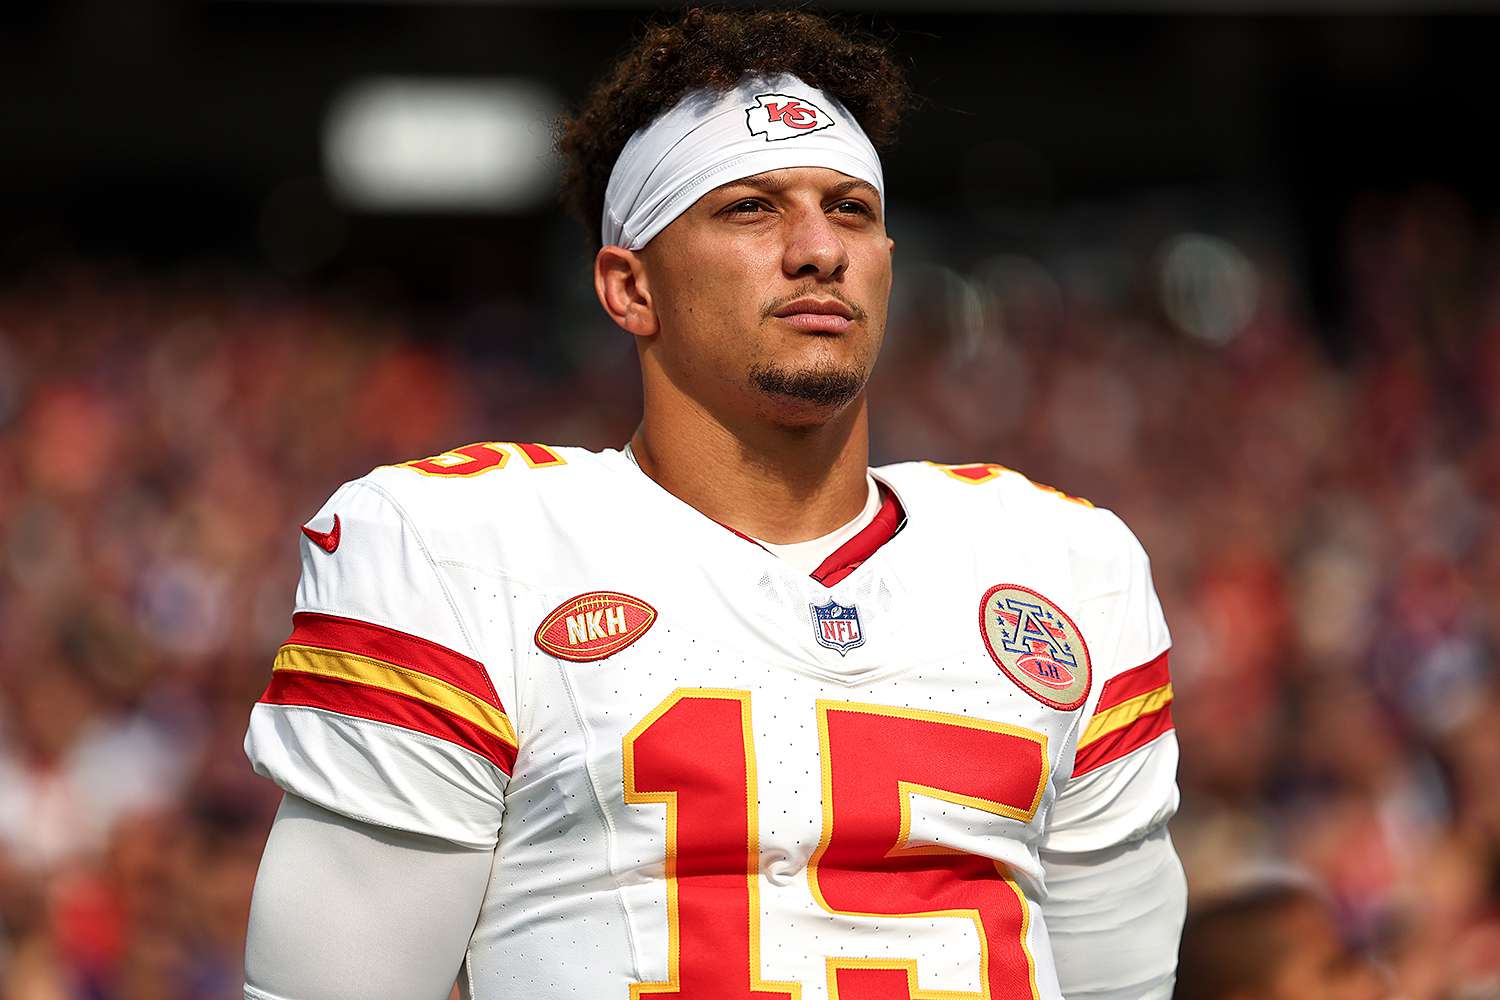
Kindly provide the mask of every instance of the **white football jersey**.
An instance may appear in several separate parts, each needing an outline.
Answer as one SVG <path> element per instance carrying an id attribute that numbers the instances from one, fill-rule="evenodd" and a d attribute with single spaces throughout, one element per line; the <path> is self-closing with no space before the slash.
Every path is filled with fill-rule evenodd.
<path id="1" fill-rule="evenodd" d="M 886 498 L 880 517 L 809 577 L 659 488 L 621 452 L 487 442 L 373 472 L 339 489 L 306 528 L 293 629 L 251 719 L 245 747 L 256 769 L 289 791 L 352 818 L 497 851 L 460 984 L 474 1000 L 631 1000 L 656 993 L 692 1000 L 911 1000 L 918 997 L 1059 1000 L 1058 977 L 1041 908 L 1046 892 L 1041 852 L 1091 852 L 1139 838 L 1166 822 L 1177 806 L 1166 631 L 1142 549 L 1119 518 L 995 465 L 900 464 L 872 470 Z"/>

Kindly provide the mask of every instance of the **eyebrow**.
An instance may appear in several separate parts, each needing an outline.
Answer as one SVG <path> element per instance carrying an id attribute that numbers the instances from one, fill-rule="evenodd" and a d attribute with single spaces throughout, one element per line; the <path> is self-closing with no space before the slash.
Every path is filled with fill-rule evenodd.
<path id="1" fill-rule="evenodd" d="M 779 193 L 787 189 L 789 182 L 784 178 L 776 178 L 770 172 L 735 180 L 722 186 L 721 190 L 742 186 L 747 186 L 766 193 Z M 852 178 L 848 178 L 831 186 L 826 193 L 826 197 L 833 198 L 840 197 L 856 189 L 866 192 L 879 201 L 879 193 L 874 186 L 863 180 Z"/>

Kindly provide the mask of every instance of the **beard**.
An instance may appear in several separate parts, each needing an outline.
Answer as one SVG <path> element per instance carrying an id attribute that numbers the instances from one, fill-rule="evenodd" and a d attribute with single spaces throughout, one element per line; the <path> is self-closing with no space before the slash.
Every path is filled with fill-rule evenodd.
<path id="1" fill-rule="evenodd" d="M 843 407 L 856 398 L 865 386 L 865 373 L 855 368 L 847 368 L 826 364 L 810 368 L 794 369 L 769 365 L 756 365 L 749 370 L 749 381 L 753 387 L 768 395 L 793 399 L 822 408 L 834 409 Z"/>

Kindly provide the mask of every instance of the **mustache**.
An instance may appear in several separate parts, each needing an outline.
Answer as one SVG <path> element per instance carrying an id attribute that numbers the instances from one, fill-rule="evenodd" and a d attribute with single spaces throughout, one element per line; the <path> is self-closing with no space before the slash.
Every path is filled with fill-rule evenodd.
<path id="1" fill-rule="evenodd" d="M 856 303 L 839 292 L 832 289 L 814 287 L 797 291 L 775 300 L 763 308 L 763 319 L 772 318 L 777 310 L 803 297 L 830 298 L 837 300 L 849 308 L 855 321 L 865 321 L 866 311 Z"/>

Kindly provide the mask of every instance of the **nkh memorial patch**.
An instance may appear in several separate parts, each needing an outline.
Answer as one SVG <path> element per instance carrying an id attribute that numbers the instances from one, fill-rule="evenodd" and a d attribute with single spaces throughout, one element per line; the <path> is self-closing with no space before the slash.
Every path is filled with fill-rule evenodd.
<path id="1" fill-rule="evenodd" d="M 1056 604 L 1034 590 L 1016 584 L 1000 584 L 990 588 L 982 598 L 979 611 L 980 632 L 988 652 L 1004 674 L 1037 700 L 1063 712 L 1079 709 L 1088 696 L 1091 680 L 1089 651 L 1077 626 Z"/>
<path id="2" fill-rule="evenodd" d="M 864 644 L 865 641 L 856 605 L 844 606 L 831 599 L 823 605 L 810 605 L 816 641 L 821 645 L 847 655 L 848 651 Z"/>
<path id="3" fill-rule="evenodd" d="M 579 595 L 565 602 L 550 613 L 537 629 L 534 640 L 543 651 L 555 657 L 576 662 L 590 662 L 608 657 L 635 642 L 649 630 L 657 616 L 656 610 L 645 601 L 623 593 L 608 591 L 596 591 Z"/>

